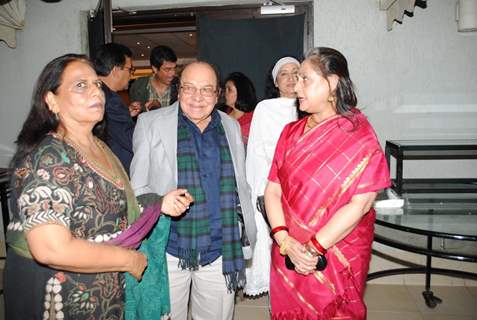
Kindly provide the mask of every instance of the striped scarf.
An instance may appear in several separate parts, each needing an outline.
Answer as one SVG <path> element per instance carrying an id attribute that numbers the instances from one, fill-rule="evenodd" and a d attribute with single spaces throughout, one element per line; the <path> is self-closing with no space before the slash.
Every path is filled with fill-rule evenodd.
<path id="1" fill-rule="evenodd" d="M 205 253 L 211 244 L 210 231 L 210 219 L 207 207 L 205 193 L 202 187 L 199 172 L 199 166 L 192 137 L 185 123 L 178 121 L 177 154 L 178 187 L 187 189 L 195 200 L 186 214 L 177 222 L 178 248 L 181 269 L 197 270 L 199 263 L 199 257 Z M 222 234 L 222 268 L 228 290 L 235 290 L 245 284 L 245 266 L 240 239 L 237 208 L 238 204 L 234 169 L 228 144 L 223 126 L 220 122 L 217 128 L 219 135 L 220 159 L 220 207 Z"/>

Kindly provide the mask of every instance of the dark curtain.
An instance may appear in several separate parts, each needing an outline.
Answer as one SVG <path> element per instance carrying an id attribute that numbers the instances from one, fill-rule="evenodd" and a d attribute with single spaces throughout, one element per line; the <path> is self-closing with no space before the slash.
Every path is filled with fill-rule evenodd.
<path id="1" fill-rule="evenodd" d="M 94 59 L 96 53 L 100 46 L 111 41 L 111 0 L 98 0 L 98 4 L 93 17 L 89 16 L 88 19 L 88 30 L 89 52 L 90 59 Z"/>
<path id="2" fill-rule="evenodd" d="M 212 63 L 218 68 L 222 79 L 232 72 L 239 71 L 247 75 L 254 83 L 259 98 L 263 98 L 266 78 L 274 63 L 281 57 L 287 55 L 294 56 L 300 60 L 303 55 L 303 49 L 304 15 L 286 16 L 286 17 L 232 20 L 228 19 L 215 19 L 200 15 L 198 20 L 199 32 L 198 45 L 200 58 Z"/>

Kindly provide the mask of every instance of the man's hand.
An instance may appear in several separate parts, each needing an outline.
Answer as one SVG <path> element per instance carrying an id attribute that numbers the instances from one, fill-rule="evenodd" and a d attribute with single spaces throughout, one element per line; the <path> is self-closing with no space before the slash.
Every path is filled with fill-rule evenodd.
<path id="1" fill-rule="evenodd" d="M 141 109 L 141 103 L 139 101 L 135 101 L 131 103 L 128 108 L 129 109 L 129 113 L 131 117 L 135 117 L 140 113 Z"/>
<path id="2" fill-rule="evenodd" d="M 185 212 L 189 208 L 190 204 L 194 201 L 193 197 L 188 193 L 186 189 L 178 189 L 168 193 L 164 196 L 162 201 L 161 212 L 170 216 L 179 216 Z"/>
<path id="3" fill-rule="evenodd" d="M 147 111 L 149 111 L 160 108 L 161 106 L 160 102 L 157 100 L 150 100 L 146 102 L 145 107 Z"/>

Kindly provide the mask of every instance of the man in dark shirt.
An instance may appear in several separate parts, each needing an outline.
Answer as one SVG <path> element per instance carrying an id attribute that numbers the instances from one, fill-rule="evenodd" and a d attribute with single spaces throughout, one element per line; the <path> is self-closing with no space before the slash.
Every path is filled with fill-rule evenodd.
<path id="1" fill-rule="evenodd" d="M 106 101 L 105 106 L 105 115 L 107 143 L 113 152 L 119 159 L 128 174 L 133 155 L 132 138 L 135 124 L 131 118 L 138 114 L 140 110 L 140 103 L 134 102 L 128 107 L 117 92 L 127 89 L 131 74 L 135 71 L 132 62 L 132 54 L 129 48 L 123 45 L 113 43 L 109 43 L 102 46 L 95 55 L 94 64 L 97 74 L 103 83 L 102 87 L 105 94 Z"/>

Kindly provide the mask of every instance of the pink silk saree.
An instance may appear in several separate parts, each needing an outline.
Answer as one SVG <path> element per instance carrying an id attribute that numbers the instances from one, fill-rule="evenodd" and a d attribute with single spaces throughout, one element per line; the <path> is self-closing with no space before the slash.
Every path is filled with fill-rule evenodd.
<path id="1" fill-rule="evenodd" d="M 390 185 L 389 173 L 384 156 L 373 129 L 363 114 L 355 108 L 352 112 L 353 123 L 339 115 L 326 120 L 303 135 L 306 118 L 285 126 L 277 146 L 269 177 L 270 181 L 280 183 L 282 190 L 282 197 L 281 201 L 290 235 L 305 244 L 330 218 L 356 194 L 378 191 Z M 271 284 L 270 295 L 272 319 L 321 319 L 366 319 L 366 307 L 363 301 L 364 287 L 369 265 L 374 230 L 375 212 L 372 208 L 361 220 L 351 233 L 329 249 L 327 255 L 328 265 L 325 270 L 306 276 L 301 275 L 285 267 L 284 257 L 280 255 L 278 245 L 274 243 L 272 249 Z"/>

